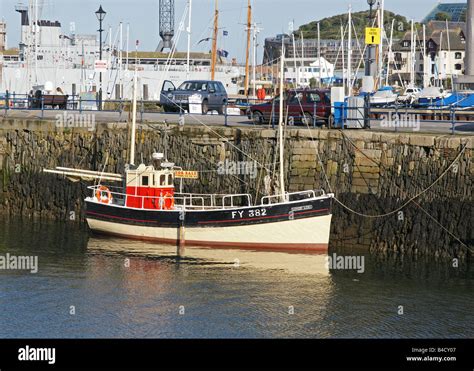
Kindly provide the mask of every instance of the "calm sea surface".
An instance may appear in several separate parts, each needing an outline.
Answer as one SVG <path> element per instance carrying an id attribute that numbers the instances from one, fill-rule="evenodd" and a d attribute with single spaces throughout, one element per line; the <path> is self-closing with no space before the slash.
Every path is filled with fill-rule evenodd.
<path id="1" fill-rule="evenodd" d="M 28 271 L 0 270 L 0 338 L 103 338 L 243 338 L 323 338 L 338 337 L 377 338 L 414 337 L 418 338 L 439 337 L 474 337 L 474 270 L 461 263 L 459 268 L 452 268 L 448 263 L 419 260 L 413 263 L 407 259 L 381 259 L 365 254 L 365 273 L 345 270 L 329 271 L 326 267 L 326 255 L 291 254 L 278 252 L 260 252 L 236 250 L 186 249 L 185 256 L 178 258 L 174 247 L 91 236 L 84 227 L 68 224 L 0 219 L 0 256 L 38 256 L 38 273 L 32 274 Z M 357 248 L 337 252 L 341 255 L 364 255 Z"/>

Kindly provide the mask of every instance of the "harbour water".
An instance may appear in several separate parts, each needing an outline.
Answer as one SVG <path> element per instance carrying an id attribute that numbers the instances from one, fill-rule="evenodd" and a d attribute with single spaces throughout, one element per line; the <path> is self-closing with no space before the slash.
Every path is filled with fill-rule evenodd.
<path id="1" fill-rule="evenodd" d="M 0 225 L 0 256 L 38 256 L 38 272 L 1 269 L 0 274 L 0 338 L 296 338 L 465 338 L 474 335 L 473 309 L 473 269 L 461 261 L 456 269 L 451 262 L 374 257 L 353 247 L 331 253 L 342 255 L 360 255 L 364 257 L 364 273 L 353 270 L 328 270 L 326 255 L 234 250 L 186 249 L 185 256 L 178 258 L 174 247 L 92 236 L 85 227 L 72 224 L 1 218 Z"/>

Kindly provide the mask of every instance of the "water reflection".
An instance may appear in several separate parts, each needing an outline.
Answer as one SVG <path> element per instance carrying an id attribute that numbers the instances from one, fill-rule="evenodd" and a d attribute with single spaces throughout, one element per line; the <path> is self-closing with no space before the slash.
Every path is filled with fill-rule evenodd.
<path id="1" fill-rule="evenodd" d="M 88 243 L 88 254 L 93 255 L 98 254 L 128 256 L 165 261 L 172 261 L 179 265 L 190 265 L 225 266 L 231 268 L 248 268 L 266 270 L 278 270 L 293 274 L 321 275 L 328 276 L 329 272 L 327 265 L 327 253 L 297 253 L 274 251 L 263 251 L 232 249 L 224 249 L 193 247 L 184 248 L 184 253 L 178 256 L 176 246 L 164 245 L 116 238 L 98 237 L 90 237 Z"/>

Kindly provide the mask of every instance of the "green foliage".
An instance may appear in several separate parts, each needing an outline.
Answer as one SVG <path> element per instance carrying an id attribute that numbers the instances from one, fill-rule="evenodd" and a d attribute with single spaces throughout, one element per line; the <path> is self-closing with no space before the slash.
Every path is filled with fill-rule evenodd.
<path id="1" fill-rule="evenodd" d="M 438 12 L 435 16 L 435 20 L 438 21 L 451 21 L 452 19 L 451 15 L 445 12 Z"/>
<path id="2" fill-rule="evenodd" d="M 348 21 L 348 14 L 344 14 L 322 19 L 320 22 L 319 20 L 320 26 L 321 39 L 340 39 L 340 29 L 341 25 L 346 26 Z M 398 39 L 403 37 L 406 31 L 410 30 L 410 22 L 405 17 L 386 10 L 384 16 L 387 35 L 390 34 L 392 20 L 395 19 L 394 28 L 394 38 Z M 363 37 L 365 31 L 365 27 L 369 26 L 369 11 L 365 11 L 363 12 L 357 12 L 352 14 L 353 21 L 357 34 L 359 38 Z M 295 32 L 295 36 L 299 38 L 302 30 L 304 38 L 317 38 L 317 27 L 318 21 L 314 21 L 310 23 L 302 26 Z M 375 17 L 375 10 L 371 16 Z"/>

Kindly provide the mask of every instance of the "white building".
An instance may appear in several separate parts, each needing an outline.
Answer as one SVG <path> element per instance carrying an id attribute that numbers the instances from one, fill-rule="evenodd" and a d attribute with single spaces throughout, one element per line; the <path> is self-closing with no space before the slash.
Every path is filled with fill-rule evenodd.
<path id="1" fill-rule="evenodd" d="M 303 59 L 299 58 L 295 59 L 286 59 L 285 75 L 285 81 L 293 83 L 300 87 L 309 87 L 311 79 L 313 79 L 318 82 L 320 80 L 330 79 L 334 77 L 334 65 L 328 62 L 325 58 L 316 59 L 316 60 L 307 58 Z"/>

